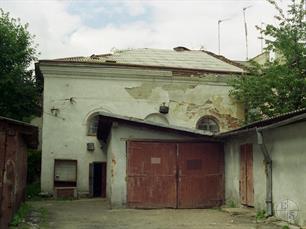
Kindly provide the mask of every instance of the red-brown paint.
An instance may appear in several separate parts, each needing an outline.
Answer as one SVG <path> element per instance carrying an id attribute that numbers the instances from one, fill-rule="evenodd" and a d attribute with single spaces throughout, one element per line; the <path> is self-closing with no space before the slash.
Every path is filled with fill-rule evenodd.
<path id="1" fill-rule="evenodd" d="M 128 144 L 128 160 L 127 164 L 128 186 L 128 207 L 145 208 L 201 208 L 218 206 L 222 204 L 224 199 L 224 157 L 222 147 L 217 143 L 200 143 L 148 142 L 130 141 Z"/>
<path id="2" fill-rule="evenodd" d="M 252 144 L 245 144 L 240 146 L 240 198 L 241 204 L 249 206 L 254 206 L 254 195 L 253 174 L 253 157 Z"/>
<path id="3" fill-rule="evenodd" d="M 219 206 L 223 203 L 224 197 L 224 189 L 223 170 L 224 158 L 223 151 L 219 144 L 209 143 L 180 143 L 178 146 L 179 182 L 178 191 L 178 208 L 203 208 Z"/>
<path id="4" fill-rule="evenodd" d="M 144 208 L 159 208 L 163 207 L 168 208 L 176 208 L 176 144 L 171 143 L 137 142 L 128 142 L 128 164 L 127 168 L 128 182 L 128 203 L 129 207 Z"/>
<path id="5" fill-rule="evenodd" d="M 0 120 L 0 229 L 7 229 L 10 221 L 13 215 L 17 210 L 22 202 L 25 198 L 25 194 L 27 167 L 27 147 L 26 143 L 29 143 L 30 139 L 27 140 L 27 136 L 34 136 L 34 143 L 37 136 L 37 129 L 36 127 L 21 125 L 11 120 Z M 35 144 L 31 146 L 34 147 Z"/>

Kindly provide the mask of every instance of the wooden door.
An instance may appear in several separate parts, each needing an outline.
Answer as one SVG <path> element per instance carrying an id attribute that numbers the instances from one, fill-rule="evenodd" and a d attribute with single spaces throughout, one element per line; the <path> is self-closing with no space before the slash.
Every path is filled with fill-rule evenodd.
<path id="1" fill-rule="evenodd" d="M 245 144 L 240 146 L 240 196 L 241 204 L 248 206 L 254 206 L 254 196 L 253 175 L 253 157 L 252 144 Z"/>
<path id="2" fill-rule="evenodd" d="M 224 160 L 223 149 L 219 144 L 213 143 L 178 143 L 178 172 L 178 208 L 203 208 L 220 206 L 223 202 L 224 198 L 224 178 L 223 180 Z"/>
<path id="3" fill-rule="evenodd" d="M 128 142 L 127 169 L 128 182 L 127 186 L 127 201 L 129 207 L 142 208 L 177 208 L 177 182 L 176 145 L 175 143 L 149 142 Z"/>

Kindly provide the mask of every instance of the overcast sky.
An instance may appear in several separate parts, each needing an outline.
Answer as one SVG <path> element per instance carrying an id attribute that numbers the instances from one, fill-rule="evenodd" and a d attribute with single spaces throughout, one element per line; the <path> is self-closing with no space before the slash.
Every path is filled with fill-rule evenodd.
<path id="1" fill-rule="evenodd" d="M 207 50 L 218 53 L 218 39 L 217 20 L 222 19 L 230 19 L 221 23 L 221 54 L 229 58 L 237 60 L 244 60 L 246 55 L 242 7 L 253 6 L 246 11 L 249 37 L 249 56 L 252 57 L 260 53 L 261 49 L 260 35 L 254 26 L 263 23 L 275 23 L 273 17 L 276 13 L 274 8 L 264 0 L 193 0 L 188 1 L 178 0 L 152 0 L 140 1 L 132 0 L 120 1 L 76 0 L 72 1 L 42 0 L 31 1 L 27 0 L 0 0 L 0 8 L 10 12 L 13 17 L 19 17 L 23 23 L 29 23 L 29 31 L 36 35 L 35 41 L 39 44 L 40 59 L 65 57 L 70 56 L 87 56 L 93 54 L 109 53 L 112 48 L 120 49 L 133 48 L 162 48 L 171 49 L 177 46 L 183 46 L 193 49 L 199 49 L 203 47 Z M 289 0 L 278 1 L 282 7 L 288 6 Z"/>

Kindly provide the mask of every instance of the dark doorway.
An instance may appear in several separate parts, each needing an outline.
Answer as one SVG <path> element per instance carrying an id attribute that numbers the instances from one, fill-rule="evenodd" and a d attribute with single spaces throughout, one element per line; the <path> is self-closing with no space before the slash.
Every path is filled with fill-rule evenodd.
<path id="1" fill-rule="evenodd" d="M 89 164 L 89 177 L 90 195 L 92 197 L 101 197 L 105 198 L 106 196 L 106 162 L 94 162 Z"/>

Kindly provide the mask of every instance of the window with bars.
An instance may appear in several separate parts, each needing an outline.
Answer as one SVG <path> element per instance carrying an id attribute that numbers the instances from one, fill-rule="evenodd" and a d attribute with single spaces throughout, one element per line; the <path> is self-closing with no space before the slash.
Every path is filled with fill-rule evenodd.
<path id="1" fill-rule="evenodd" d="M 210 116 L 205 116 L 201 118 L 200 118 L 198 122 L 197 123 L 197 129 L 199 129 L 212 132 L 214 133 L 218 133 L 220 130 L 219 126 L 216 119 Z"/>
<path id="2" fill-rule="evenodd" d="M 99 120 L 99 116 L 98 115 L 96 116 L 91 117 L 88 121 L 88 124 L 87 135 L 96 136 L 97 134 Z"/>

